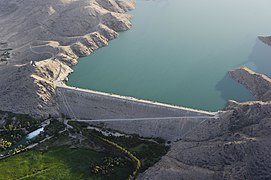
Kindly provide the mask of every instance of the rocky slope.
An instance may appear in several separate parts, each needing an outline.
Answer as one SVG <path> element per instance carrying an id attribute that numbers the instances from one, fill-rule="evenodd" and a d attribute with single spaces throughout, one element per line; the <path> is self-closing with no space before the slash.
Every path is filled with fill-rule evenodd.
<path id="1" fill-rule="evenodd" d="M 271 179 L 271 145 L 270 141 L 271 135 L 271 104 L 270 100 L 271 82 L 269 77 L 256 73 L 245 67 L 230 72 L 231 76 L 240 83 L 247 87 L 259 101 L 246 102 L 242 103 L 233 101 L 229 101 L 228 106 L 219 115 L 219 119 L 214 119 L 206 120 L 188 134 L 181 140 L 174 143 L 171 148 L 168 154 L 161 159 L 156 165 L 140 175 L 140 179 L 166 179 L 170 180 L 189 179 L 249 179 Z"/>
<path id="2" fill-rule="evenodd" d="M 256 73 L 249 69 L 245 67 L 244 67 L 237 69 L 229 72 L 229 73 L 233 79 L 234 79 L 238 82 L 243 85 L 248 89 L 249 89 L 252 94 L 258 99 L 263 101 L 267 101 L 271 100 L 271 80 L 268 76 Z"/>
<path id="3" fill-rule="evenodd" d="M 264 43 L 270 46 L 271 44 L 271 36 L 258 36 L 258 40 L 259 39 Z"/>
<path id="4" fill-rule="evenodd" d="M 130 16 L 124 12 L 134 8 L 134 0 L 43 0 L 2 0 L 0 3 L 0 45 L 1 52 L 8 48 L 11 57 L 6 61 L 6 58 L 0 61 L 0 110 L 29 114 L 36 116 L 41 116 L 58 115 L 58 107 L 54 97 L 55 95 L 54 81 L 58 79 L 65 79 L 67 75 L 71 72 L 70 66 L 76 64 L 79 57 L 88 55 L 98 48 L 107 45 L 108 41 L 118 36 L 117 32 L 126 30 L 131 27 Z"/>
<path id="5" fill-rule="evenodd" d="M 70 67 L 77 63 L 78 57 L 88 55 L 98 48 L 107 45 L 108 41 L 118 36 L 117 32 L 129 29 L 131 16 L 124 13 L 134 7 L 134 0 L 26 0 L 0 0 L 0 110 L 22 113 L 45 117 L 50 115 L 59 116 L 58 105 L 55 99 L 55 87 L 54 82 L 65 79 L 71 71 Z M 259 101 L 241 103 L 230 101 L 228 107 L 219 115 L 219 119 L 210 119 L 206 120 L 186 135 L 180 141 L 174 142 L 168 154 L 161 159 L 156 165 L 140 175 L 139 179 L 167 179 L 171 180 L 178 179 L 271 179 L 271 145 L 270 141 L 271 135 L 271 104 L 270 100 L 271 82 L 269 77 L 258 74 L 246 68 L 242 68 L 230 72 L 231 76 L 240 83 L 246 86 Z M 262 41 L 270 45 L 271 37 L 259 37 Z"/>
<path id="6" fill-rule="evenodd" d="M 168 154 L 161 159 L 156 165 L 148 170 L 140 176 L 140 179 L 166 179 L 171 180 L 178 179 L 255 179 L 269 179 L 271 176 L 271 145 L 270 141 L 271 135 L 271 103 L 255 102 L 241 103 L 231 102 L 226 112 L 222 113 L 219 120 L 207 120 L 180 141 L 173 144 Z"/>

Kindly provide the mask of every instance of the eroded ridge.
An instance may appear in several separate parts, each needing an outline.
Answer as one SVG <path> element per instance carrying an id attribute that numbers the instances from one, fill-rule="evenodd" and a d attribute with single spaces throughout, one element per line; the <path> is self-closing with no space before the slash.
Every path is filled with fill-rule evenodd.
<path id="1" fill-rule="evenodd" d="M 79 57 L 88 55 L 98 48 L 102 47 L 107 45 L 109 40 L 116 38 L 118 34 L 117 32 L 127 30 L 131 27 L 131 16 L 125 12 L 135 7 L 135 2 L 132 0 L 121 1 L 119 0 L 52 0 L 31 0 L 27 1 L 13 0 L 4 0 L 0 2 L 0 42 L 7 43 L 10 50 L 9 58 L 4 58 L 5 62 L 0 61 L 0 109 L 20 113 L 28 114 L 45 117 L 50 115 L 59 117 L 58 106 L 55 100 L 55 87 L 53 82 L 57 79 L 64 80 L 71 71 L 71 66 L 77 63 Z M 2 59 L 4 53 L 0 52 Z"/>

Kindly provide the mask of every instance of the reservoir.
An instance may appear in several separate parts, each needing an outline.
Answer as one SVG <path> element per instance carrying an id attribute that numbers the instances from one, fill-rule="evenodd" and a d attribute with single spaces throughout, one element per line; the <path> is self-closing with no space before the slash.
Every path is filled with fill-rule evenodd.
<path id="1" fill-rule="evenodd" d="M 231 79 L 226 73 L 230 70 L 245 65 L 259 72 L 264 71 L 269 72 L 271 65 L 269 47 L 258 40 L 257 35 L 269 35 L 271 31 L 271 26 L 269 22 L 271 15 L 271 0 L 265 0 L 258 1 L 252 0 L 138 0 L 136 9 L 130 12 L 133 16 L 132 22 L 133 26 L 131 30 L 121 33 L 117 39 L 109 42 L 109 46 L 99 49 L 87 57 L 81 58 L 78 64 L 73 67 L 74 71 L 69 77 L 68 85 L 94 90 L 122 95 L 188 107 L 212 111 L 223 108 L 229 99 L 241 101 L 254 99 L 249 91 Z M 266 65 L 270 65 L 268 69 Z"/>

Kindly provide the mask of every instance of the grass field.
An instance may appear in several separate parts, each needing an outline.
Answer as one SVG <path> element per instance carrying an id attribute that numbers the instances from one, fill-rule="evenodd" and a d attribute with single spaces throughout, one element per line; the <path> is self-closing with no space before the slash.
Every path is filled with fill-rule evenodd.
<path id="1" fill-rule="evenodd" d="M 120 167 L 117 166 L 113 168 L 111 172 L 105 175 L 97 174 L 96 175 L 91 172 L 91 167 L 103 163 L 104 158 L 108 157 L 108 154 L 101 153 L 86 149 L 72 149 L 65 147 L 58 147 L 45 152 L 35 151 L 31 151 L 25 152 L 9 158 L 0 161 L 0 180 L 17 179 L 25 179 L 29 180 L 31 179 L 35 180 L 44 179 L 74 180 L 81 179 L 126 179 L 132 171 L 132 168 L 128 161 L 128 165 Z"/>

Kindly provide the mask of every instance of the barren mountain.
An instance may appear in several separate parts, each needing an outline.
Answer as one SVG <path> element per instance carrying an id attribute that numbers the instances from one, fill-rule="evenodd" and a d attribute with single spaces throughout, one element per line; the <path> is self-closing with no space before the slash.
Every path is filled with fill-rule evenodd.
<path id="1" fill-rule="evenodd" d="M 124 1 L 118 0 L 17 0 L 2 0 L 0 3 L 0 92 L 0 109 L 19 113 L 30 114 L 34 116 L 41 116 L 58 115 L 58 107 L 54 98 L 55 94 L 54 81 L 59 79 L 63 80 L 71 71 L 70 66 L 76 64 L 79 57 L 88 55 L 98 48 L 107 45 L 108 41 L 117 37 L 119 31 L 123 31 L 128 29 L 132 26 L 130 22 L 131 16 L 124 12 L 133 8 L 135 4 L 133 0 L 128 0 Z"/>
<path id="2" fill-rule="evenodd" d="M 96 49 L 107 45 L 108 41 L 117 37 L 119 31 L 124 31 L 131 28 L 131 16 L 125 13 L 134 7 L 135 0 L 0 0 L 0 110 L 26 114 L 38 117 L 59 116 L 59 107 L 56 101 L 55 82 L 64 80 L 71 71 L 71 66 L 77 63 L 77 58 L 91 54 Z M 271 179 L 271 145 L 270 141 L 271 135 L 271 79 L 267 76 L 256 73 L 246 68 L 240 68 L 229 73 L 233 78 L 248 88 L 258 101 L 240 103 L 233 101 L 229 101 L 228 106 L 219 113 L 218 119 L 207 119 L 188 133 L 181 139 L 173 143 L 169 152 L 156 164 L 140 175 L 139 179 L 166 179 L 170 180 L 179 179 Z M 261 40 L 270 45 L 270 37 L 260 37 Z"/>

